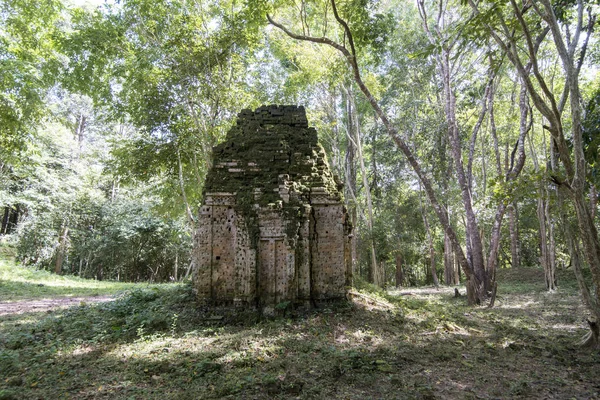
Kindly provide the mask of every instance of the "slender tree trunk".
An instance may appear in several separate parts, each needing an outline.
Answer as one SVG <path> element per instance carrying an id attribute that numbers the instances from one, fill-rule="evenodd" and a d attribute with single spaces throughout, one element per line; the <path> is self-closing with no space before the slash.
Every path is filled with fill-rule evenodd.
<path id="1" fill-rule="evenodd" d="M 509 216 L 509 225 L 511 248 L 511 265 L 514 269 L 520 267 L 520 247 L 518 225 L 518 210 L 516 201 L 513 201 L 508 210 Z"/>
<path id="2" fill-rule="evenodd" d="M 444 280 L 445 284 L 449 286 L 455 284 L 456 280 L 455 277 L 453 252 L 451 244 L 448 235 L 444 233 Z"/>
<path id="3" fill-rule="evenodd" d="M 2 226 L 1 224 L 0 234 L 7 234 L 8 232 L 8 227 L 10 212 L 11 208 L 9 206 L 5 206 L 4 208 L 4 212 L 2 220 Z"/>
<path id="4" fill-rule="evenodd" d="M 345 158 L 345 173 L 346 183 L 344 187 L 346 192 L 346 198 L 353 228 L 353 233 L 351 239 L 351 257 L 353 266 L 357 266 L 358 255 L 357 252 L 357 238 L 358 216 L 358 205 L 356 195 L 357 188 L 356 184 L 357 180 L 356 164 L 355 159 L 356 151 L 356 147 L 349 132 L 347 132 L 347 142 Z M 346 107 L 346 113 L 348 116 L 348 101 L 345 99 L 344 103 Z M 348 117 L 348 131 L 350 130 L 350 126 L 352 123 Z M 345 91 L 341 93 L 344 95 Z"/>
<path id="5" fill-rule="evenodd" d="M 195 222 L 193 214 L 187 198 L 187 193 L 186 195 L 184 180 L 182 163 L 180 151 L 178 147 L 176 147 L 177 158 L 178 164 L 178 174 L 180 189 L 185 208 L 186 214 L 190 227 L 194 228 Z"/>
<path id="6" fill-rule="evenodd" d="M 177 251 L 175 255 L 174 268 L 174 281 L 177 282 L 178 280 L 178 254 Z"/>
<path id="7" fill-rule="evenodd" d="M 549 236 L 552 231 L 549 227 L 550 223 L 549 218 L 549 194 L 547 189 L 545 180 L 538 181 L 538 193 L 536 213 L 539 224 L 539 235 L 540 263 L 544 270 L 544 277 L 547 290 L 552 291 L 556 289 L 555 282 L 555 267 L 553 264 L 555 257 L 550 253 L 554 250 L 552 246 L 553 241 Z M 536 173 L 540 173 L 541 170 L 534 147 L 530 140 L 530 148 Z M 544 154 L 546 154 L 546 149 L 545 133 L 542 132 L 544 138 L 543 142 Z M 543 159 L 548 160 L 547 155 Z"/>
<path id="8" fill-rule="evenodd" d="M 536 212 L 539 225 L 539 237 L 540 259 L 540 263 L 544 270 L 544 277 L 547 290 L 553 290 L 551 283 L 550 285 L 551 279 L 550 269 L 551 271 L 549 252 L 547 240 L 548 237 L 546 228 L 547 224 L 545 211 L 546 207 L 546 201 L 544 197 L 544 192 L 542 188 L 538 188 L 538 192 L 537 207 Z"/>
<path id="9" fill-rule="evenodd" d="M 546 283 L 548 290 L 553 291 L 557 289 L 556 266 L 556 249 L 554 235 L 554 223 L 550 213 L 550 202 L 548 197 L 546 202 L 544 210 L 545 214 L 545 218 L 547 222 L 548 226 L 548 264 L 549 268 L 547 274 L 547 281 Z"/>
<path id="10" fill-rule="evenodd" d="M 435 251 L 430 227 L 426 213 L 422 203 L 421 196 L 419 196 L 419 200 L 422 217 L 423 221 L 426 231 L 428 242 L 429 253 L 430 271 L 429 271 L 432 277 L 433 283 L 435 287 L 439 287 L 439 282 L 436 271 L 435 255 Z"/>
<path id="11" fill-rule="evenodd" d="M 589 195 L 590 201 L 590 212 L 592 220 L 595 220 L 596 215 L 597 203 L 598 203 L 597 190 L 595 184 L 591 183 L 589 183 L 590 187 Z"/>
<path id="12" fill-rule="evenodd" d="M 66 251 L 68 240 L 69 227 L 65 224 L 62 228 L 56 255 L 54 271 L 56 274 L 60 274 L 62 270 L 63 263 L 66 255 Z"/>
<path id="13" fill-rule="evenodd" d="M 375 247 L 373 236 L 373 209 L 370 184 L 369 183 L 362 150 L 362 139 L 360 131 L 360 125 L 356 111 L 356 107 L 354 101 L 353 94 L 350 89 L 347 89 L 348 109 L 348 119 L 352 121 L 352 125 L 354 136 L 354 143 L 356 147 L 356 154 L 358 158 L 365 194 L 367 210 L 367 225 L 369 237 L 368 238 L 371 262 L 371 267 L 369 273 L 370 281 L 379 287 L 383 287 L 383 277 L 379 266 L 377 262 Z"/>
<path id="14" fill-rule="evenodd" d="M 395 256 L 395 268 L 396 266 L 395 273 L 396 287 L 400 287 L 403 285 L 404 277 L 402 266 L 402 257 L 401 255 L 398 251 Z"/>
<path id="15" fill-rule="evenodd" d="M 82 114 L 81 114 L 78 120 L 78 123 L 75 131 L 75 135 L 78 143 L 78 151 L 77 156 L 80 157 L 83 148 L 84 134 L 86 126 L 86 116 Z"/>
<path id="16" fill-rule="evenodd" d="M 461 281 L 461 268 L 457 258 L 455 257 L 453 257 L 454 263 L 454 284 L 456 285 L 460 285 Z"/>

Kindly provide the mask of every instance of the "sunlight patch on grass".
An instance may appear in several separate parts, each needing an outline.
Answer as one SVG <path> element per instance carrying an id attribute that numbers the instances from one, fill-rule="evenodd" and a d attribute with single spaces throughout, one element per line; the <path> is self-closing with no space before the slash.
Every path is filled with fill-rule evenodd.
<path id="1" fill-rule="evenodd" d="M 569 333 L 573 333 L 582 330 L 587 332 L 587 329 L 584 328 L 583 325 L 566 324 L 562 324 L 558 323 L 550 326 L 552 329 L 565 331 Z"/>
<path id="2" fill-rule="evenodd" d="M 539 303 L 532 300 L 530 300 L 523 303 L 519 302 L 517 303 L 513 303 L 509 304 L 507 303 L 497 306 L 497 308 L 504 309 L 524 309 L 539 305 Z"/>
<path id="3" fill-rule="evenodd" d="M 107 294 L 113 294 L 136 287 L 147 286 L 147 284 L 142 284 L 85 279 L 73 276 L 62 276 L 43 270 L 37 270 L 21 266 L 8 259 L 0 258 L 0 301 L 6 302 L 27 299 L 34 299 L 48 297 L 93 296 Z"/>

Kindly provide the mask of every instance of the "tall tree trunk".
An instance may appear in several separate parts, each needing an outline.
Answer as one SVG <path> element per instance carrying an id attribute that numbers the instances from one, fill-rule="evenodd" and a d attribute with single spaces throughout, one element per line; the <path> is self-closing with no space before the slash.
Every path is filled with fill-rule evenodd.
<path id="1" fill-rule="evenodd" d="M 76 139 L 78 143 L 78 157 L 80 157 L 83 148 L 84 134 L 86 126 L 86 116 L 82 113 L 78 119 L 78 123 L 75 132 Z"/>
<path id="2" fill-rule="evenodd" d="M 9 205 L 4 207 L 4 212 L 2 220 L 2 222 L 0 230 L 0 234 L 7 234 L 8 232 L 8 228 L 10 212 L 11 209 Z"/>
<path id="3" fill-rule="evenodd" d="M 175 255 L 174 268 L 174 281 L 177 282 L 178 280 L 178 254 L 177 251 Z"/>
<path id="4" fill-rule="evenodd" d="M 554 234 L 554 223 L 550 213 L 550 204 L 549 197 L 548 195 L 544 210 L 545 216 L 548 226 L 548 267 L 546 282 L 547 289 L 550 291 L 553 291 L 557 289 L 556 267 L 556 250 Z"/>
<path id="5" fill-rule="evenodd" d="M 509 215 L 509 229 L 510 233 L 511 253 L 511 265 L 514 269 L 520 267 L 520 246 L 518 224 L 518 213 L 517 202 L 513 201 L 509 207 L 508 211 Z"/>
<path id="6" fill-rule="evenodd" d="M 66 254 L 68 239 L 69 228 L 65 222 L 62 228 L 56 255 L 54 271 L 57 274 L 61 274 L 62 268 Z"/>
<path id="7" fill-rule="evenodd" d="M 395 253 L 395 275 L 396 287 L 400 287 L 403 285 L 404 277 L 402 266 L 402 256 L 400 252 Z"/>
<path id="8" fill-rule="evenodd" d="M 383 279 L 382 272 L 377 261 L 373 233 L 373 207 L 371 195 L 371 191 L 364 160 L 362 148 L 362 139 L 360 129 L 360 125 L 354 101 L 354 96 L 351 90 L 347 87 L 348 111 L 348 120 L 352 122 L 351 126 L 354 134 L 353 137 L 360 168 L 363 185 L 365 192 L 367 211 L 366 219 L 368 231 L 368 239 L 370 255 L 371 267 L 369 271 L 369 280 L 379 287 L 383 287 Z"/>
<path id="9" fill-rule="evenodd" d="M 465 233 L 466 237 L 467 258 L 474 275 L 469 278 L 468 287 L 474 302 L 481 303 L 488 298 L 488 292 L 492 286 L 485 265 L 483 242 L 474 209 L 471 189 L 472 181 L 472 165 L 477 134 L 486 112 L 489 93 L 493 79 L 488 83 L 480 115 L 471 135 L 470 148 L 466 171 L 463 162 L 460 133 L 456 116 L 456 99 L 452 83 L 451 50 L 456 42 L 439 37 L 440 32 L 446 27 L 440 26 L 442 19 L 438 18 L 430 30 L 424 0 L 419 0 L 417 4 L 425 32 L 431 44 L 439 48 L 436 58 L 437 67 L 443 84 L 443 94 L 447 133 L 461 196 L 466 219 Z M 441 3 L 439 9 L 443 9 Z M 441 17 L 442 10 L 438 16 Z"/>
<path id="10" fill-rule="evenodd" d="M 425 226 L 425 231 L 427 234 L 427 242 L 429 249 L 429 272 L 433 281 L 434 286 L 436 287 L 440 286 L 440 282 L 437 276 L 437 273 L 435 269 L 435 248 L 433 245 L 433 237 L 431 234 L 431 229 L 429 226 L 429 222 L 427 219 L 427 213 L 423 207 L 423 205 L 419 197 L 419 202 L 421 205 L 421 215 L 423 218 L 423 223 Z"/>
<path id="11" fill-rule="evenodd" d="M 188 221 L 193 230 L 195 226 L 195 222 L 193 214 L 190 205 L 188 201 L 187 196 L 185 189 L 182 162 L 180 151 L 178 146 L 176 145 L 176 150 L 178 165 L 178 177 L 180 188 L 181 193 L 185 208 L 186 214 Z"/>
<path id="12" fill-rule="evenodd" d="M 351 257 L 353 268 L 358 265 L 357 242 L 358 212 L 358 205 L 356 195 L 357 187 L 356 183 L 357 179 L 356 163 L 355 159 L 356 151 L 356 147 L 351 137 L 349 132 L 347 132 L 347 142 L 345 158 L 345 173 L 346 183 L 344 186 L 346 193 L 346 199 L 353 228 L 353 233 L 351 239 Z M 347 99 L 344 103 L 347 108 L 348 104 Z M 346 113 L 348 116 L 348 111 L 346 107 Z M 352 122 L 348 121 L 349 126 Z M 346 92 L 344 91 L 342 95 Z"/>
<path id="13" fill-rule="evenodd" d="M 437 287 L 439 287 L 439 281 L 437 276 L 435 258 L 435 251 L 430 227 L 426 213 L 422 203 L 421 196 L 419 196 L 419 203 L 423 221 L 426 231 L 428 241 L 429 255 L 430 271 L 432 278 L 433 284 Z"/>
<path id="14" fill-rule="evenodd" d="M 444 234 L 444 280 L 445 284 L 449 286 L 455 284 L 456 280 L 455 277 L 453 252 L 450 240 L 447 234 Z"/>
<path id="15" fill-rule="evenodd" d="M 461 267 L 456 257 L 453 257 L 454 263 L 454 284 L 456 285 L 460 285 L 461 281 Z"/>
<path id="16" fill-rule="evenodd" d="M 118 176 L 112 181 L 111 194 L 111 203 L 115 201 L 118 192 L 119 186 L 119 182 L 120 180 Z"/>
<path id="17" fill-rule="evenodd" d="M 552 245 L 553 241 L 550 237 L 552 230 L 549 226 L 551 223 L 549 220 L 549 196 L 546 181 L 542 179 L 538 182 L 536 215 L 537 215 L 539 226 L 539 235 L 540 263 L 544 270 L 544 277 L 547 290 L 552 291 L 556 289 L 555 282 L 555 265 L 553 265 L 555 258 L 551 253 L 555 250 Z M 536 173 L 541 173 L 541 168 L 537 159 L 537 155 L 534 147 L 532 141 L 530 141 L 530 149 Z M 546 146 L 545 133 L 542 131 L 543 139 L 544 154 L 546 154 Z M 543 159 L 548 160 L 547 155 Z"/>
<path id="18" fill-rule="evenodd" d="M 590 201 L 590 212 L 592 220 L 595 220 L 598 200 L 596 187 L 594 183 L 589 183 L 590 187 L 589 195 Z"/>

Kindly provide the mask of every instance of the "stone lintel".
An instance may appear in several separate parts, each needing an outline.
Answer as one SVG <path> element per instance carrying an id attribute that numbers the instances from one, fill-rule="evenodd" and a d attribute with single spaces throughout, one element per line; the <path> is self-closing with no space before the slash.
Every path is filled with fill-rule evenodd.
<path id="1" fill-rule="evenodd" d="M 236 204 L 236 193 L 222 192 L 215 192 L 206 194 L 204 204 L 208 206 L 224 205 L 231 206 Z"/>
<path id="2" fill-rule="evenodd" d="M 332 198 L 328 195 L 326 194 L 324 195 L 313 195 L 310 197 L 310 201 L 311 205 L 341 205 L 342 203 L 338 200 L 334 198 Z"/>

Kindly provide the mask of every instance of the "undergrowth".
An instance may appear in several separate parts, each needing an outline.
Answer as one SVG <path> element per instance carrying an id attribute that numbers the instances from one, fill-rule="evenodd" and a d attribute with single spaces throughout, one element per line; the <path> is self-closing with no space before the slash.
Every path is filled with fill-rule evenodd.
<path id="1" fill-rule="evenodd" d="M 112 302 L 80 305 L 67 310 L 6 316 L 0 323 L 0 399 L 76 398 L 81 399 L 222 399 L 338 399 L 553 398 L 592 398 L 600 396 L 600 386 L 594 372 L 600 356 L 572 345 L 585 330 L 583 319 L 585 313 L 569 274 L 559 275 L 563 282 L 556 293 L 545 293 L 536 271 L 499 271 L 500 290 L 496 308 L 467 307 L 465 297 L 453 298 L 454 288 L 411 288 L 398 291 L 385 291 L 359 281 L 349 292 L 349 301 L 322 305 L 312 310 L 290 310 L 278 317 L 266 318 L 251 310 L 199 308 L 189 285 L 181 284 L 140 286 L 118 296 Z"/>

